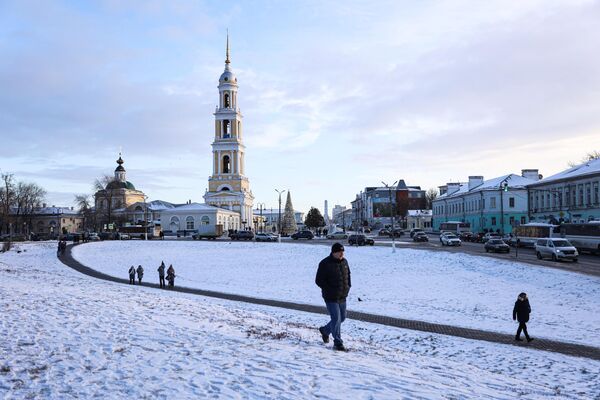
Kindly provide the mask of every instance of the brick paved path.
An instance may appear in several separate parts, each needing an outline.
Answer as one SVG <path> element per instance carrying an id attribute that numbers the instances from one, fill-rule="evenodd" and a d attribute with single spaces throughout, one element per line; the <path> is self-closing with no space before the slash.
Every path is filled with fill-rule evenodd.
<path id="1" fill-rule="evenodd" d="M 600 361 L 600 348 L 545 339 L 536 338 L 532 343 L 514 341 L 514 336 L 495 332 L 438 324 L 415 320 L 410 320 L 354 311 L 349 310 L 347 317 L 351 319 L 406 329 L 471 339 L 516 346 L 559 353 L 571 356 L 588 358 Z M 246 296 L 177 286 L 170 290 L 179 292 L 262 305 L 320 314 L 327 314 L 326 308 L 321 306 L 257 298 Z M 129 284 L 129 280 L 119 278 L 105 274 L 83 265 L 73 258 L 71 252 L 73 245 L 69 245 L 65 254 L 60 259 L 64 264 L 84 274 L 97 278 L 118 283 Z M 159 284 L 149 283 L 143 283 L 142 286 L 159 288 Z"/>

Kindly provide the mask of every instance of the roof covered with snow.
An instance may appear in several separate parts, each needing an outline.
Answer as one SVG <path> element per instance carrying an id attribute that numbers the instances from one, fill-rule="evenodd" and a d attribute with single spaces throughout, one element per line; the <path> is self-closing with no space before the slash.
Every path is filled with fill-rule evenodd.
<path id="1" fill-rule="evenodd" d="M 508 183 L 509 188 L 516 189 L 524 189 L 528 186 L 538 181 L 528 178 L 526 178 L 520 175 L 510 173 L 512 174 L 505 175 L 487 180 L 469 190 L 468 183 L 460 183 L 460 189 L 453 193 L 448 193 L 439 196 L 433 201 L 449 198 L 459 197 L 462 195 L 469 193 L 474 193 L 487 190 L 500 190 L 504 182 Z"/>
<path id="2" fill-rule="evenodd" d="M 597 158 L 578 165 L 551 176 L 550 176 L 534 183 L 535 186 L 557 181 L 575 178 L 583 177 L 589 175 L 600 174 L 600 158 Z"/>
<path id="3" fill-rule="evenodd" d="M 408 210 L 408 216 L 413 217 L 431 217 L 432 215 L 432 210 Z"/>
<path id="4" fill-rule="evenodd" d="M 163 210 L 167 212 L 179 213 L 180 212 L 214 212 L 218 211 L 230 213 L 239 214 L 237 212 L 223 208 L 210 205 L 203 203 L 192 203 L 188 204 L 181 205 L 168 209 Z"/>

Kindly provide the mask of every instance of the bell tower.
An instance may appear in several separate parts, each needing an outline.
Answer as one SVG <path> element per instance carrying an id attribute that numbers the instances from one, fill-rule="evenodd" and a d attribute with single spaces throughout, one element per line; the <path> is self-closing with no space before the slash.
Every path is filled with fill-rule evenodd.
<path id="1" fill-rule="evenodd" d="M 204 196 L 205 202 L 211 205 L 229 209 L 240 213 L 240 220 L 247 226 L 252 226 L 252 211 L 254 198 L 250 189 L 248 179 L 245 175 L 245 147 L 243 143 L 242 116 L 237 101 L 238 84 L 237 78 L 230 68 L 230 59 L 229 38 L 227 34 L 225 69 L 219 79 L 219 102 L 215 112 L 215 128 L 214 140 L 212 144 L 213 162 L 213 171 L 208 180 L 208 189 Z"/>

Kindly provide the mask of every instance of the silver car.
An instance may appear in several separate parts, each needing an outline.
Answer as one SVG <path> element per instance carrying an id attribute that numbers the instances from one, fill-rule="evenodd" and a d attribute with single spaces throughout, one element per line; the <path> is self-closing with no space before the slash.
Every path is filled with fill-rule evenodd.
<path id="1" fill-rule="evenodd" d="M 538 259 L 543 259 L 544 257 L 548 257 L 555 261 L 566 259 L 572 260 L 574 262 L 578 262 L 578 251 L 568 240 L 560 238 L 544 238 L 537 240 L 535 246 L 536 254 Z"/>
<path id="2" fill-rule="evenodd" d="M 461 240 L 455 235 L 451 233 L 446 233 L 442 235 L 441 234 L 440 240 L 442 244 L 442 245 L 451 246 L 461 246 Z"/>

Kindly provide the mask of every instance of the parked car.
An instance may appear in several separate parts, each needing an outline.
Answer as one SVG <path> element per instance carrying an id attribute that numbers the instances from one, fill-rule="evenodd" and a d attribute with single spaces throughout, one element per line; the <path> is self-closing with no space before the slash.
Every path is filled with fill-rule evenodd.
<path id="1" fill-rule="evenodd" d="M 128 234 L 122 233 L 118 233 L 118 239 L 123 240 L 127 240 L 131 239 L 131 236 Z"/>
<path id="2" fill-rule="evenodd" d="M 271 234 L 265 233 L 257 233 L 255 236 L 255 241 L 258 242 L 270 242 L 277 241 L 277 236 L 273 237 Z"/>
<path id="3" fill-rule="evenodd" d="M 99 235 L 96 233 L 90 233 L 88 236 L 88 240 L 91 241 L 99 241 L 100 239 Z"/>
<path id="4" fill-rule="evenodd" d="M 351 245 L 355 245 L 359 246 L 366 245 L 374 245 L 374 240 L 365 236 L 364 234 L 353 234 L 349 236 L 348 240 L 348 244 Z"/>
<path id="5" fill-rule="evenodd" d="M 378 231 L 378 236 L 388 236 L 390 235 L 390 231 L 388 229 L 384 228 Z"/>
<path id="6" fill-rule="evenodd" d="M 429 240 L 428 235 L 424 232 L 420 231 L 422 232 L 415 232 L 413 236 L 412 237 L 414 242 L 428 242 Z"/>
<path id="7" fill-rule="evenodd" d="M 491 239 L 501 239 L 501 235 L 499 233 L 493 232 L 488 232 L 482 237 L 481 241 L 484 243 Z"/>
<path id="8" fill-rule="evenodd" d="M 348 238 L 348 234 L 344 232 L 333 232 L 335 233 L 331 233 L 326 236 L 327 239 L 346 239 Z"/>
<path id="9" fill-rule="evenodd" d="M 509 253 L 510 251 L 510 246 L 500 239 L 496 239 L 492 238 L 494 239 L 490 239 L 484 244 L 484 248 L 486 252 L 504 252 Z"/>
<path id="10" fill-rule="evenodd" d="M 577 250 L 568 240 L 560 238 L 544 238 L 536 240 L 535 249 L 537 258 L 542 259 L 545 257 L 549 257 L 554 261 L 569 259 L 577 263 L 579 254 Z"/>
<path id="11" fill-rule="evenodd" d="M 442 244 L 442 245 L 451 246 L 460 246 L 461 244 L 461 240 L 455 235 L 451 233 L 447 233 L 442 235 L 441 234 L 440 240 Z"/>
<path id="12" fill-rule="evenodd" d="M 230 239 L 233 240 L 253 240 L 254 238 L 254 233 L 251 231 L 240 231 L 230 234 Z"/>
<path id="13" fill-rule="evenodd" d="M 371 229 L 367 227 L 364 227 L 362 231 L 365 233 L 371 233 Z"/>
<path id="14" fill-rule="evenodd" d="M 306 239 L 310 240 L 314 238 L 314 234 L 311 231 L 307 230 L 303 230 L 305 231 L 300 231 L 295 233 L 291 235 L 291 238 L 295 240 L 302 239 Z"/>
<path id="15" fill-rule="evenodd" d="M 424 232 L 423 229 L 419 228 L 414 228 L 410 230 L 410 236 L 412 239 L 414 235 L 419 232 Z"/>

